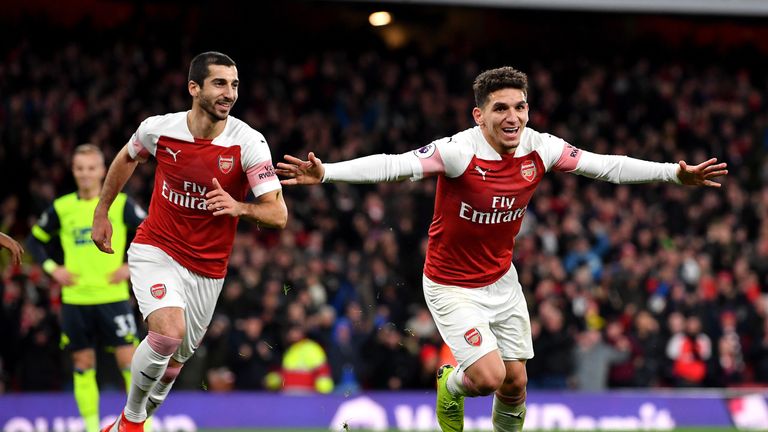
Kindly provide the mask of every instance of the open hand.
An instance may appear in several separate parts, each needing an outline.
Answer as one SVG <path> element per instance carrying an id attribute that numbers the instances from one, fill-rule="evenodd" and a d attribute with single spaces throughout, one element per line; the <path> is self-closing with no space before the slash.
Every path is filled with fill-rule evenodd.
<path id="1" fill-rule="evenodd" d="M 285 162 L 279 162 L 276 167 L 276 172 L 279 176 L 287 178 L 285 180 L 281 180 L 281 184 L 286 185 L 308 185 L 321 183 L 324 175 L 325 169 L 322 164 L 321 160 L 317 158 L 312 151 L 308 155 L 308 161 L 304 161 L 288 154 L 284 156 Z"/>
<path id="2" fill-rule="evenodd" d="M 711 180 L 728 174 L 727 163 L 717 163 L 717 158 L 712 158 L 702 163 L 694 166 L 689 165 L 683 160 L 679 161 L 679 168 L 677 174 L 683 185 L 701 185 L 711 187 L 721 187 L 721 184 Z"/>

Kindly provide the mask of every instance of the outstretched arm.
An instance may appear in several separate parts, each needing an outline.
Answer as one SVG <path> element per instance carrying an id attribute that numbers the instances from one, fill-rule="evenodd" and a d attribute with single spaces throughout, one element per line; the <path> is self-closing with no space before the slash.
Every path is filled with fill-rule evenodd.
<path id="1" fill-rule="evenodd" d="M 683 160 L 679 161 L 679 167 L 677 175 L 683 185 L 692 185 L 696 186 L 701 185 L 711 187 L 721 187 L 721 184 L 711 180 L 728 174 L 727 163 L 717 163 L 717 158 L 712 158 L 702 163 L 694 166 L 689 165 Z"/>
<path id="2" fill-rule="evenodd" d="M 125 185 L 137 166 L 138 162 L 131 157 L 128 151 L 128 144 L 119 152 L 110 166 L 104 183 L 102 187 L 100 198 L 94 213 L 93 223 L 91 237 L 96 246 L 103 252 L 113 254 L 114 252 L 111 246 L 112 226 L 108 219 L 108 212 L 110 207 L 117 195 Z"/>
<path id="3" fill-rule="evenodd" d="M 711 179 L 727 174 L 727 165 L 723 163 L 717 163 L 717 159 L 711 159 L 698 165 L 691 166 L 682 160 L 678 164 L 653 162 L 624 156 L 599 154 L 578 150 L 574 173 L 601 180 L 619 184 L 628 184 L 645 183 L 661 181 L 689 185 L 700 185 L 719 188 L 720 184 Z"/>
<path id="4" fill-rule="evenodd" d="M 285 185 L 328 183 L 335 182 L 369 184 L 374 183 L 402 181 L 409 178 L 417 180 L 424 176 L 424 170 L 418 158 L 411 152 L 396 155 L 384 154 L 378 154 L 336 163 L 324 164 L 310 151 L 307 162 L 289 155 L 285 156 L 285 163 L 277 163 L 276 174 L 288 178 L 280 182 Z"/>

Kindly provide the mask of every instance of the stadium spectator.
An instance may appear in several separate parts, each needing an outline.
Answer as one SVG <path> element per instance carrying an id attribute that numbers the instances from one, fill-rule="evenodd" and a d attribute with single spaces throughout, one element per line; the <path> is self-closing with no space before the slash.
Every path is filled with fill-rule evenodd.
<path id="1" fill-rule="evenodd" d="M 336 390 L 346 394 L 351 393 L 355 393 L 361 389 L 360 380 L 360 375 L 364 369 L 361 350 L 361 343 L 357 343 L 353 342 L 351 325 L 345 321 L 341 321 L 335 326 L 333 338 L 326 347 L 330 367 Z"/>
<path id="2" fill-rule="evenodd" d="M 658 320 L 655 319 L 651 313 L 646 310 L 640 310 L 634 318 L 634 324 L 631 330 L 629 338 L 632 344 L 632 361 L 634 368 L 632 387 L 655 387 L 661 385 L 661 372 L 663 363 L 664 351 Z"/>
<path id="3" fill-rule="evenodd" d="M 404 336 L 398 328 L 392 323 L 384 323 L 370 340 L 364 345 L 362 358 L 365 370 L 363 381 L 365 385 L 375 388 L 397 390 L 412 388 L 417 379 L 419 370 L 418 357 L 404 345 Z"/>
<path id="4" fill-rule="evenodd" d="M 539 354 L 528 362 L 527 369 L 529 385 L 533 388 L 559 390 L 567 388 L 567 379 L 574 371 L 574 363 L 573 350 L 575 341 L 571 330 L 568 326 L 562 311 L 551 300 L 540 303 L 538 309 L 538 317 L 533 319 L 532 328 L 533 343 Z"/>
<path id="5" fill-rule="evenodd" d="M 602 391 L 608 388 L 608 380 L 610 365 L 621 362 L 629 358 L 629 343 L 625 341 L 619 344 L 617 348 L 605 342 L 600 330 L 589 329 L 577 335 L 574 356 L 574 366 L 573 385 L 577 390 L 592 391 Z"/>
<path id="6" fill-rule="evenodd" d="M 19 317 L 19 340 L 17 345 L 20 349 L 18 356 L 15 373 L 19 380 L 19 389 L 23 391 L 42 391 L 52 388 L 61 388 L 60 370 L 62 366 L 59 360 L 57 343 L 60 339 L 59 329 L 55 322 L 56 318 L 43 304 L 37 305 L 27 301 L 21 307 Z"/>
<path id="7" fill-rule="evenodd" d="M 334 388 L 334 382 L 324 349 L 315 341 L 308 338 L 303 323 L 293 322 L 287 330 L 285 337 L 286 349 L 279 372 L 274 372 L 267 378 L 269 387 L 275 390 L 279 390 L 289 393 L 331 393 Z"/>
<path id="8" fill-rule="evenodd" d="M 702 333 L 702 323 L 698 316 L 692 315 L 685 318 L 684 330 L 673 335 L 667 344 L 666 351 L 667 355 L 672 361 L 672 377 L 676 386 L 682 386 L 686 387 L 702 385 L 705 381 L 709 372 L 709 360 L 712 355 L 712 343 L 708 335 Z"/>
<path id="9" fill-rule="evenodd" d="M 756 382 L 763 383 L 768 383 L 768 320 L 764 320 L 757 339 L 753 341 L 749 350 L 749 354 L 754 370 L 754 378 Z"/>
<path id="10" fill-rule="evenodd" d="M 720 329 L 722 333 L 717 340 L 716 353 L 717 357 L 716 370 L 713 374 L 715 384 L 722 387 L 738 385 L 746 381 L 746 373 L 741 338 L 736 330 L 737 328 L 736 317 L 732 312 L 726 311 L 721 314 L 720 319 Z"/>

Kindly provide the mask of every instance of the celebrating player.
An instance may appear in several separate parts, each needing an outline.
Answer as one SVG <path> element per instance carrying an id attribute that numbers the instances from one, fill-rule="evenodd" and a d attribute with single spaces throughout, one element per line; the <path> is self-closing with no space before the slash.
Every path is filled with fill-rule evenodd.
<path id="1" fill-rule="evenodd" d="M 527 75 L 513 68 L 503 67 L 481 73 L 473 84 L 476 106 L 471 113 L 477 126 L 431 143 L 414 151 L 398 155 L 374 155 L 338 163 L 324 164 L 311 152 L 306 162 L 289 155 L 277 167 L 277 174 L 286 177 L 283 185 L 312 184 L 323 182 L 373 183 L 438 176 L 433 220 L 429 229 L 429 240 L 423 278 L 423 289 L 426 301 L 439 330 L 458 362 L 458 367 L 442 366 L 438 372 L 437 417 L 443 431 L 463 431 L 464 397 L 495 394 L 492 418 L 495 432 L 520 431 L 524 423 L 527 377 L 524 363 L 533 356 L 530 322 L 526 302 L 512 261 L 514 242 L 532 195 L 547 171 L 565 171 L 616 183 L 641 183 L 657 181 L 689 185 L 720 186 L 713 178 L 727 174 L 726 165 L 712 159 L 697 165 L 648 162 L 623 156 L 595 154 L 575 148 L 560 138 L 528 128 Z"/>
<path id="2" fill-rule="evenodd" d="M 133 375 L 127 402 L 122 414 L 108 430 L 114 432 L 139 432 L 144 421 L 165 399 L 182 366 L 193 354 L 200 343 L 209 324 L 223 283 L 239 217 L 243 217 L 265 227 L 283 228 L 287 221 L 287 212 L 279 183 L 272 164 L 269 148 L 263 135 L 229 114 L 238 97 L 239 80 L 236 65 L 230 57 L 217 52 L 206 52 L 195 57 L 190 64 L 188 87 L 193 103 L 190 111 L 151 117 L 144 121 L 112 163 L 93 220 L 92 241 L 104 252 L 113 253 L 111 242 L 112 227 L 107 216 L 111 204 L 138 164 L 152 155 L 157 161 L 154 186 L 148 217 L 139 228 L 128 252 L 128 260 L 134 293 L 149 330 L 148 335 L 138 346 L 131 365 Z M 243 202 L 249 190 L 255 195 L 255 203 Z"/>
<path id="3" fill-rule="evenodd" d="M 58 198 L 40 217 L 28 240 L 28 249 L 51 277 L 62 286 L 62 345 L 71 351 L 74 371 L 73 378 L 75 400 L 88 432 L 99 432 L 99 392 L 96 376 L 96 356 L 94 348 L 98 342 L 113 348 L 119 368 L 122 372 L 127 387 L 130 383 L 130 362 L 135 349 L 136 327 L 132 309 L 129 303 L 128 276 L 128 265 L 124 262 L 128 231 L 136 229 L 147 213 L 123 193 L 118 194 L 110 211 L 110 219 L 115 222 L 114 255 L 100 253 L 90 240 L 91 222 L 106 171 L 103 153 L 93 144 L 82 144 L 75 149 L 71 168 L 77 185 L 77 191 Z M 57 263 L 47 247 L 55 238 L 63 251 L 63 264 Z"/>

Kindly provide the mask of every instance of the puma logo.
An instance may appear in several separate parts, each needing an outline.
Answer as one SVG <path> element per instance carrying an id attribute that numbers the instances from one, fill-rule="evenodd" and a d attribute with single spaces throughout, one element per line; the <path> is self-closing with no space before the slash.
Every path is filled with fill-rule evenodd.
<path id="1" fill-rule="evenodd" d="M 167 147 L 165 147 L 165 149 L 173 158 L 175 163 L 176 161 L 177 163 L 177 156 L 181 151 L 182 150 L 178 150 L 174 152 L 171 148 Z"/>
<path id="2" fill-rule="evenodd" d="M 484 182 L 486 179 L 486 175 L 489 170 L 484 170 L 479 166 L 475 165 L 475 170 L 479 172 L 482 176 Z"/>

